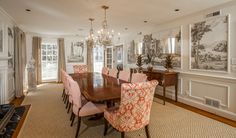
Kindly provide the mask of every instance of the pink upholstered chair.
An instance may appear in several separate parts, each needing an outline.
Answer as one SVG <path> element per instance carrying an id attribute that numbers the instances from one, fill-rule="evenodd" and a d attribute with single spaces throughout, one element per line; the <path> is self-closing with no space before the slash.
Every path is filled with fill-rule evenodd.
<path id="1" fill-rule="evenodd" d="M 147 75 L 142 73 L 134 73 L 132 74 L 131 83 L 143 82 L 146 82 L 147 80 Z"/>
<path id="2" fill-rule="evenodd" d="M 105 109 L 104 113 L 105 123 L 105 129 L 104 134 L 105 136 L 108 128 L 108 123 L 110 124 L 117 130 L 122 133 L 121 134 L 122 138 L 124 138 L 125 132 L 128 132 L 137 130 L 141 128 L 145 127 L 146 134 L 148 138 L 150 137 L 149 131 L 148 128 L 150 117 L 150 113 L 154 95 L 155 89 L 158 83 L 156 80 L 151 80 L 153 81 L 138 83 L 126 83 L 122 84 L 121 89 L 121 102 L 119 108 L 109 109 Z"/>
<path id="3" fill-rule="evenodd" d="M 117 78 L 117 76 L 118 70 L 114 68 L 112 69 L 110 69 L 109 72 L 109 76 L 112 77 Z"/>
<path id="4" fill-rule="evenodd" d="M 64 85 L 63 92 L 63 99 L 64 103 L 66 103 L 68 99 L 69 90 L 68 87 L 68 83 L 67 78 L 69 75 L 63 70 L 61 70 L 62 77 L 63 87 Z"/>
<path id="5" fill-rule="evenodd" d="M 124 71 L 120 71 L 119 74 L 119 79 L 122 80 L 129 82 L 130 82 L 130 71 L 128 70 L 122 70 Z"/>
<path id="6" fill-rule="evenodd" d="M 108 75 L 109 71 L 110 70 L 106 67 L 103 67 L 102 70 L 102 74 L 107 75 Z"/>
<path id="7" fill-rule="evenodd" d="M 87 65 L 75 65 L 73 66 L 74 72 L 75 73 L 84 73 L 88 72 Z"/>
<path id="8" fill-rule="evenodd" d="M 72 126 L 76 115 L 77 117 L 78 115 L 78 124 L 77 128 L 76 135 L 75 137 L 77 138 L 79 133 L 81 122 L 81 117 L 83 117 L 98 114 L 103 112 L 106 107 L 104 104 L 95 104 L 91 102 L 89 102 L 82 100 L 81 95 L 80 89 L 78 83 L 73 80 L 70 80 L 69 78 L 70 88 L 72 95 L 73 106 L 72 108 L 73 110 L 71 118 L 72 118 L 71 126 Z"/>

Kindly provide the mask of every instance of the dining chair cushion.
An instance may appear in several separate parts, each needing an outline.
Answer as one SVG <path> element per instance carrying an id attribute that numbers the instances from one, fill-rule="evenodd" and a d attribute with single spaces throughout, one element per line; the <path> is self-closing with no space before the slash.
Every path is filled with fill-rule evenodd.
<path id="1" fill-rule="evenodd" d="M 83 73 L 88 72 L 88 71 L 87 67 L 88 69 L 87 65 L 75 65 L 73 66 L 74 72 L 75 73 Z"/>
<path id="2" fill-rule="evenodd" d="M 132 76 L 131 83 L 145 82 L 147 81 L 147 75 L 142 73 L 133 73 Z"/>
<path id="3" fill-rule="evenodd" d="M 130 71 L 128 70 L 122 70 L 124 71 L 120 71 L 119 74 L 119 79 L 122 80 L 129 82 L 130 80 Z"/>
<path id="4" fill-rule="evenodd" d="M 88 116 L 100 113 L 103 113 L 105 108 L 106 108 L 106 105 L 104 104 L 95 104 L 91 102 L 87 102 L 87 103 L 84 104 L 86 105 L 83 105 L 79 112 L 79 116 L 81 117 Z M 78 111 L 80 109 L 75 106 L 73 106 L 73 113 L 78 116 Z"/>
<path id="5" fill-rule="evenodd" d="M 117 78 L 117 76 L 118 70 L 114 68 L 112 69 L 110 69 L 109 72 L 109 76 L 112 77 Z"/>
<path id="6" fill-rule="evenodd" d="M 121 93 L 121 101 L 120 105 L 118 109 L 111 110 L 109 109 L 105 109 L 104 114 L 105 119 L 116 129 L 121 132 L 127 132 L 136 130 L 141 128 L 149 124 L 151 107 L 152 105 L 155 89 L 158 83 L 156 80 L 151 80 L 153 81 L 138 83 L 126 83 L 122 84 Z"/>

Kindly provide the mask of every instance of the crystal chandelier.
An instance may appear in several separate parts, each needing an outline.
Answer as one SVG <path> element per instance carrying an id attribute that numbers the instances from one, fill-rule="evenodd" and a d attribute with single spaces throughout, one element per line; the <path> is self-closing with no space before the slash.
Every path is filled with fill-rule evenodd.
<path id="1" fill-rule="evenodd" d="M 112 41 L 114 36 L 114 32 L 113 30 L 110 32 L 109 33 L 108 26 L 108 25 L 106 17 L 106 10 L 110 8 L 107 6 L 102 6 L 102 9 L 104 9 L 104 21 L 102 23 L 102 28 L 99 32 L 98 30 L 98 43 L 104 46 L 110 46 L 112 45 Z"/>
<path id="2" fill-rule="evenodd" d="M 94 38 L 93 24 L 94 19 L 93 18 L 89 18 L 90 23 L 90 27 L 89 36 L 87 38 L 87 44 L 91 46 L 94 46 L 95 36 Z"/>

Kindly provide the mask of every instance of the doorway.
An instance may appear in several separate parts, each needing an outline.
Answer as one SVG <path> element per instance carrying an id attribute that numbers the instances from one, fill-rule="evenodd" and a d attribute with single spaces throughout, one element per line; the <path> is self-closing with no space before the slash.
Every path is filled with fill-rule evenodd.
<path id="1" fill-rule="evenodd" d="M 41 48 L 41 65 L 42 77 L 42 81 L 45 82 L 52 81 L 56 81 L 58 76 L 58 48 L 56 44 L 57 43 L 42 43 Z"/>
<path id="2" fill-rule="evenodd" d="M 100 72 L 101 74 L 102 70 L 103 66 L 104 66 L 104 48 L 101 46 L 97 46 L 93 48 L 93 60 L 94 72 Z"/>

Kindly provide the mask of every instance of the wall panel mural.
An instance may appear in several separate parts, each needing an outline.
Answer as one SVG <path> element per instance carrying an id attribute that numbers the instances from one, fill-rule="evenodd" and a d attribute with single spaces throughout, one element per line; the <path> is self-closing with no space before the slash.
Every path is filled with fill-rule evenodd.
<path id="1" fill-rule="evenodd" d="M 85 43 L 81 41 L 74 41 L 76 42 L 71 42 L 71 44 L 69 48 L 70 49 L 69 54 L 68 56 L 67 54 L 67 62 L 70 63 L 76 62 L 77 63 L 84 63 L 85 61 L 86 56 L 85 53 L 86 55 L 85 50 Z"/>
<path id="2" fill-rule="evenodd" d="M 148 35 L 145 35 L 143 39 L 143 43 L 142 52 L 144 56 L 144 60 L 146 61 L 147 59 L 147 55 L 151 56 L 153 65 L 156 66 L 163 66 L 165 62 L 165 51 L 166 41 L 169 37 L 173 37 L 176 38 L 175 41 L 175 46 L 174 53 L 175 51 L 175 56 L 173 60 L 173 67 L 177 68 L 181 68 L 181 56 L 182 38 L 181 27 L 177 27 L 177 28 L 170 29 L 163 31 L 162 31 Z"/>
<path id="3" fill-rule="evenodd" d="M 190 25 L 190 39 L 191 37 L 190 43 L 191 47 L 190 56 L 191 54 L 190 60 L 191 66 L 190 64 L 190 69 L 202 70 L 207 71 L 216 71 L 227 72 L 228 70 L 228 43 L 229 37 L 228 33 L 229 33 L 228 29 L 229 25 L 229 16 L 221 16 L 217 17 L 211 18 L 210 19 Z"/>
<path id="4" fill-rule="evenodd" d="M 135 49 L 136 51 L 135 46 L 135 42 L 133 39 L 128 46 L 127 57 L 128 64 L 132 64 L 136 63 L 136 60 Z"/>

